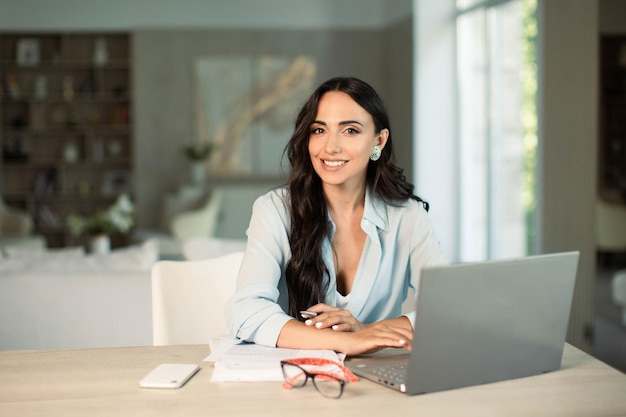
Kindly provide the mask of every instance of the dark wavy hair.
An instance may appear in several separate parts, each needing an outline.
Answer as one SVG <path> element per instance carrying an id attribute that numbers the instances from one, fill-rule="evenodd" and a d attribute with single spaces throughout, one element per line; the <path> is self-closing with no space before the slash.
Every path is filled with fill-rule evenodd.
<path id="1" fill-rule="evenodd" d="M 323 261 L 322 252 L 323 242 L 329 235 L 328 209 L 320 178 L 314 170 L 308 149 L 310 127 L 315 120 L 320 99 L 327 92 L 336 91 L 346 93 L 372 116 L 377 134 L 383 129 L 389 129 L 389 137 L 377 162 L 370 161 L 367 171 L 367 184 L 372 193 L 390 205 L 397 205 L 409 199 L 418 200 L 428 211 L 428 203 L 413 194 L 413 185 L 406 180 L 402 169 L 395 165 L 395 158 L 388 115 L 382 99 L 370 85 L 360 79 L 349 77 L 337 77 L 324 82 L 313 92 L 303 106 L 297 117 L 294 132 L 284 151 L 289 160 L 290 166 L 289 180 L 287 185 L 291 220 L 290 233 L 291 257 L 286 266 L 286 278 L 289 295 L 289 314 L 300 319 L 299 311 L 318 303 L 323 302 L 328 285 L 324 278 L 330 272 Z"/>

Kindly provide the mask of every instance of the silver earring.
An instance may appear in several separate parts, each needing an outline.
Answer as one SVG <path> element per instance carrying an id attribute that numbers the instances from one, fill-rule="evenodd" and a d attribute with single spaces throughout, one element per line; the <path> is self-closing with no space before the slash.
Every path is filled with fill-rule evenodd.
<path id="1" fill-rule="evenodd" d="M 382 151 L 380 147 L 379 146 L 375 146 L 371 149 L 370 154 L 370 160 L 375 161 L 376 161 L 380 158 Z"/>

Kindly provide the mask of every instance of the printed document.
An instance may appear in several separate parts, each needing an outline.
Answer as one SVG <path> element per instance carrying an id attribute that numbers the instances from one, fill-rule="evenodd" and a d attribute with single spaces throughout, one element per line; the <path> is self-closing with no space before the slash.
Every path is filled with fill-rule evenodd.
<path id="1" fill-rule="evenodd" d="M 345 357 L 331 350 L 308 350 L 267 347 L 239 341 L 227 337 L 210 340 L 211 354 L 204 360 L 214 362 L 214 370 L 211 381 L 283 381 L 283 377 L 280 362 L 282 360 L 296 358 L 321 358 L 333 360 L 341 363 Z"/>

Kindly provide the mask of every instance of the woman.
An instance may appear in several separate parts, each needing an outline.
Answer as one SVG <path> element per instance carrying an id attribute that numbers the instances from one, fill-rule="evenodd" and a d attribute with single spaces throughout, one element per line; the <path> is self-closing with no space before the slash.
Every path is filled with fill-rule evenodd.
<path id="1" fill-rule="evenodd" d="M 413 314 L 401 315 L 401 307 L 410 287 L 417 288 L 421 267 L 444 263 L 444 258 L 427 215 L 428 204 L 413 194 L 413 186 L 406 181 L 401 169 L 395 165 L 388 117 L 382 101 L 372 87 L 359 79 L 342 77 L 328 80 L 314 91 L 298 115 L 294 132 L 285 150 L 291 167 L 288 185 L 265 194 L 255 202 L 248 232 L 248 241 L 238 280 L 236 293 L 227 304 L 226 313 L 232 333 L 236 338 L 269 346 L 312 349 L 330 349 L 348 354 L 371 352 L 386 347 L 411 349 Z M 300 310 L 312 311 L 319 314 L 302 322 Z"/>

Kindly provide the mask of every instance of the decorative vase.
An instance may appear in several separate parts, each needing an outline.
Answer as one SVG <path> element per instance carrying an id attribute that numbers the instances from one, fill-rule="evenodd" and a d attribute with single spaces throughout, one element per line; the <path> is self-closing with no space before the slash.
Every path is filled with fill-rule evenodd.
<path id="1" fill-rule="evenodd" d="M 206 168 L 204 162 L 193 162 L 191 165 L 191 180 L 194 185 L 204 185 L 206 178 L 207 173 Z"/>
<path id="2" fill-rule="evenodd" d="M 69 141 L 64 145 L 63 152 L 63 158 L 64 162 L 72 164 L 77 162 L 79 158 L 79 150 L 77 145 L 74 141 Z"/>
<path id="3" fill-rule="evenodd" d="M 95 255 L 104 255 L 110 253 L 111 247 L 110 237 L 105 234 L 96 235 L 91 237 L 90 242 L 90 252 Z"/>
<path id="4" fill-rule="evenodd" d="M 34 95 L 37 100 L 43 100 L 47 98 L 48 94 L 48 78 L 44 75 L 38 75 L 35 79 Z"/>
<path id="5" fill-rule="evenodd" d="M 97 38 L 95 42 L 93 58 L 94 65 L 98 67 L 102 67 L 106 65 L 109 61 L 109 57 L 106 39 L 104 38 Z"/>

